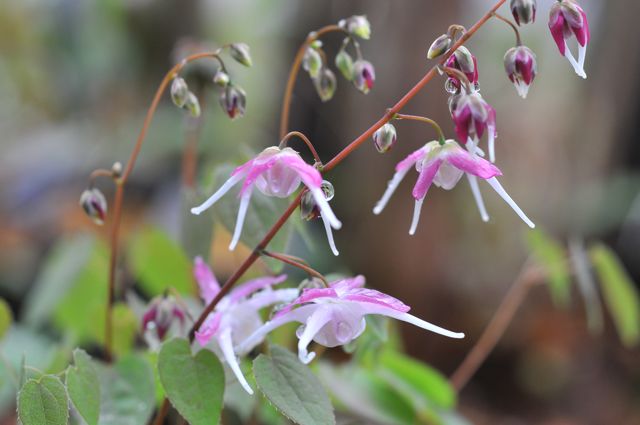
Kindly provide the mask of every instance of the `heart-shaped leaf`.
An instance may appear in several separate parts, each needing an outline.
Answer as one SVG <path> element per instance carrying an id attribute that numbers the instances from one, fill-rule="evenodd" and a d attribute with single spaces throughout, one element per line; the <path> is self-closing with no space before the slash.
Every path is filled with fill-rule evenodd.
<path id="1" fill-rule="evenodd" d="M 69 366 L 66 373 L 66 383 L 69 396 L 73 404 L 79 413 L 88 425 L 97 425 L 100 413 L 100 387 L 98 373 L 91 360 L 91 358 L 84 350 L 77 349 L 73 351 L 74 366 Z"/>
<path id="2" fill-rule="evenodd" d="M 67 394 L 64 385 L 60 379 L 52 375 L 45 375 L 37 379 L 31 379 L 26 382 L 22 388 L 18 396 L 18 415 L 23 425 L 66 425 L 69 417 L 68 400 Z"/>
<path id="3" fill-rule="evenodd" d="M 291 420 L 301 425 L 332 425 L 336 423 L 332 405 L 326 392 L 318 379 L 307 366 L 303 365 L 295 355 L 285 348 L 273 345 L 269 356 L 262 354 L 254 360 L 253 369 L 257 384 L 260 390 L 276 408 Z"/>
<path id="4" fill-rule="evenodd" d="M 222 408 L 225 381 L 223 368 L 215 354 L 206 350 L 201 350 L 194 357 L 189 343 L 186 339 L 176 338 L 163 344 L 158 359 L 158 369 L 161 381 L 168 398 L 180 414 L 192 425 L 205 425 L 218 424 Z"/>

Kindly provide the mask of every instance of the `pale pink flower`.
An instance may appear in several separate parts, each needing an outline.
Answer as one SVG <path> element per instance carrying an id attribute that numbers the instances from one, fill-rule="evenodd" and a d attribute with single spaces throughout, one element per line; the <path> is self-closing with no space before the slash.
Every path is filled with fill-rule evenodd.
<path id="1" fill-rule="evenodd" d="M 274 146 L 266 149 L 256 157 L 235 169 L 228 180 L 209 198 L 201 205 L 191 209 L 192 213 L 198 215 L 212 206 L 235 185 L 244 180 L 240 193 L 240 206 L 235 228 L 229 249 L 233 251 L 239 241 L 244 222 L 252 194 L 255 187 L 265 195 L 281 198 L 288 197 L 297 190 L 302 182 L 307 186 L 320 210 L 322 219 L 331 226 L 324 226 L 329 229 L 339 229 L 342 225 L 331 209 L 322 189 L 322 176 L 318 170 L 304 161 L 296 151 L 287 147 L 282 149 Z"/>
<path id="2" fill-rule="evenodd" d="M 575 1 L 571 0 L 557 1 L 551 8 L 549 20 L 549 28 L 561 54 L 567 58 L 577 74 L 583 78 L 587 78 L 584 68 L 587 46 L 590 40 L 590 33 L 588 20 L 585 12 Z M 568 46 L 567 41 L 573 37 L 574 35 L 578 44 L 578 60 L 575 59 Z"/>
<path id="3" fill-rule="evenodd" d="M 477 177 L 485 180 L 519 216 L 531 229 L 535 226 L 507 193 L 497 179 L 502 173 L 495 165 L 476 155 L 470 153 L 453 140 L 448 140 L 442 144 L 437 141 L 430 142 L 420 149 L 411 154 L 397 165 L 395 174 L 389 183 L 386 191 L 372 211 L 376 214 L 380 214 L 397 188 L 413 165 L 420 174 L 412 192 L 415 199 L 415 205 L 413 218 L 409 233 L 413 236 L 417 228 L 423 203 L 429 188 L 433 184 L 446 190 L 451 190 L 458 182 L 463 174 L 467 175 L 476 202 L 483 220 L 488 221 L 489 217 L 486 211 L 478 186 Z"/>
<path id="4" fill-rule="evenodd" d="M 305 288 L 301 295 L 289 305 L 282 309 L 268 322 L 241 343 L 238 349 L 245 350 L 262 340 L 267 334 L 286 323 L 298 322 L 304 325 L 297 329 L 298 343 L 298 354 L 300 361 L 306 364 L 313 360 L 315 352 L 308 353 L 308 345 L 313 341 L 326 347 L 334 347 L 344 345 L 359 337 L 366 328 L 365 315 L 380 315 L 393 318 L 451 338 L 463 338 L 465 334 L 452 332 L 427 322 L 408 313 L 410 307 L 388 295 L 375 290 L 364 288 L 365 279 L 362 275 L 343 279 L 332 282 L 328 288 Z"/>
<path id="5" fill-rule="evenodd" d="M 297 297 L 299 292 L 296 288 L 274 290 L 270 287 L 286 280 L 286 275 L 271 277 L 264 277 L 248 281 L 232 290 L 229 294 L 223 297 L 195 334 L 195 338 L 202 347 L 206 346 L 213 340 L 215 344 L 214 349 L 226 362 L 242 386 L 250 394 L 254 394 L 241 371 L 236 354 L 242 356 L 251 350 L 262 341 L 256 338 L 254 345 L 244 345 L 242 350 L 236 349 L 237 345 L 244 340 L 263 324 L 259 311 L 266 307 L 281 303 L 289 302 Z M 200 296 L 206 304 L 210 303 L 220 291 L 220 286 L 211 269 L 201 258 L 197 257 L 194 263 L 193 273 L 200 288 Z"/>

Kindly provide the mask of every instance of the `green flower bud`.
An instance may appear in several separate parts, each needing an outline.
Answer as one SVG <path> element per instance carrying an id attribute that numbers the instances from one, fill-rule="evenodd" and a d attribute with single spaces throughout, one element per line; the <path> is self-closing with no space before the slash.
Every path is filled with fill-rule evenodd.
<path id="1" fill-rule="evenodd" d="M 303 60 L 302 65 L 304 70 L 308 72 L 311 78 L 318 78 L 320 71 L 323 66 L 323 62 L 322 58 L 320 54 L 316 49 L 309 47 L 306 51 Z"/>
<path id="2" fill-rule="evenodd" d="M 225 87 L 229 84 L 230 80 L 230 78 L 228 74 L 220 69 L 218 69 L 213 78 L 213 82 L 217 85 L 221 87 Z"/>
<path id="3" fill-rule="evenodd" d="M 196 118 L 200 116 L 201 112 L 201 110 L 198 99 L 197 98 L 192 92 L 189 92 L 187 96 L 186 100 L 184 104 L 184 108 L 189 112 L 191 116 Z"/>
<path id="4" fill-rule="evenodd" d="M 362 15 L 355 15 L 345 19 L 339 21 L 338 25 L 350 34 L 354 35 L 363 39 L 368 40 L 371 35 L 371 27 L 369 22 L 366 16 Z"/>
<path id="5" fill-rule="evenodd" d="M 386 123 L 379 129 L 374 133 L 373 138 L 374 144 L 376 148 L 379 153 L 385 153 L 389 151 L 395 144 L 397 140 L 397 133 L 395 128 L 391 123 Z"/>
<path id="6" fill-rule="evenodd" d="M 234 60 L 243 65 L 248 67 L 252 67 L 252 62 L 250 54 L 250 50 L 249 46 L 245 43 L 234 43 L 230 45 L 230 54 Z"/>
<path id="7" fill-rule="evenodd" d="M 444 34 L 435 39 L 435 40 L 430 47 L 427 55 L 428 59 L 433 59 L 438 57 L 444 54 L 450 47 L 452 43 L 452 40 L 450 36 L 446 34 Z"/>
<path id="8" fill-rule="evenodd" d="M 337 83 L 335 75 L 329 68 L 323 67 L 320 71 L 318 77 L 313 79 L 316 90 L 319 96 L 324 103 L 332 99 L 336 91 Z"/>
<path id="9" fill-rule="evenodd" d="M 170 90 L 171 97 L 174 104 L 179 107 L 183 107 L 186 101 L 189 92 L 188 87 L 184 79 L 180 77 L 176 76 L 173 80 Z"/>
<path id="10" fill-rule="evenodd" d="M 335 64 L 337 68 L 345 78 L 350 82 L 353 78 L 353 65 L 354 63 L 352 57 L 344 50 L 340 50 L 335 58 Z"/>

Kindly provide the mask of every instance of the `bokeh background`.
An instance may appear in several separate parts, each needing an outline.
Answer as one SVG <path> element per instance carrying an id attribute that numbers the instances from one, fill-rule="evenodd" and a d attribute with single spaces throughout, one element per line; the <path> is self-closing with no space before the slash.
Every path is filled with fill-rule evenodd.
<path id="1" fill-rule="evenodd" d="M 487 0 L 233 0 L 3 0 L 0 11 L 0 295 L 9 300 L 17 317 L 51 247 L 63 237 L 87 232 L 106 238 L 106 229 L 95 227 L 82 213 L 77 201 L 91 171 L 127 159 L 155 88 L 166 71 L 185 50 L 242 40 L 251 46 L 254 67 L 232 66 L 233 75 L 249 94 L 245 119 L 230 122 L 217 105 L 217 92 L 205 84 L 199 89 L 204 113 L 200 121 L 189 120 L 164 98 L 127 189 L 124 239 L 146 223 L 155 223 L 195 253 L 210 256 L 220 277 L 227 276 L 242 257 L 214 247 L 211 254 L 188 240 L 196 233 L 210 234 L 210 220 L 186 223 L 182 168 L 183 145 L 198 139 L 197 191 L 217 164 L 239 161 L 251 152 L 276 144 L 280 104 L 288 70 L 297 48 L 309 31 L 354 14 L 366 14 L 374 27 L 371 41 L 361 43 L 364 56 L 376 66 L 377 79 L 375 89 L 365 97 L 340 78 L 335 99 L 322 104 L 307 76 L 301 73 L 293 101 L 291 128 L 308 134 L 325 161 L 366 129 L 429 69 L 426 52 L 431 42 L 453 22 L 469 26 L 494 2 Z M 590 17 L 592 36 L 587 61 L 588 80 L 579 79 L 557 51 L 545 24 L 551 0 L 540 0 L 537 24 L 522 28 L 523 41 L 537 53 L 539 73 L 526 102 L 519 98 L 503 71 L 502 57 L 515 41 L 511 29 L 497 21 L 488 23 L 467 46 L 479 59 L 481 91 L 498 113 L 497 155 L 504 186 L 530 217 L 557 239 L 603 240 L 617 252 L 635 282 L 640 281 L 640 127 L 639 123 L 640 3 L 630 0 L 581 2 Z M 329 175 L 337 191 L 333 205 L 345 228 L 335 234 L 341 257 L 330 256 L 320 223 L 305 224 L 313 245 L 306 247 L 301 237 L 293 241 L 289 252 L 304 255 L 319 271 L 364 273 L 370 285 L 409 302 L 417 316 L 468 334 L 463 341 L 442 339 L 408 326 L 400 326 L 408 352 L 450 375 L 477 339 L 529 255 L 525 240 L 526 227 L 487 186 L 482 188 L 492 219 L 482 224 L 465 181 L 452 191 L 431 190 L 416 237 L 407 235 L 413 206 L 410 183 L 403 184 L 383 214 L 375 217 L 370 210 L 383 191 L 397 161 L 435 135 L 430 128 L 414 123 L 399 123 L 399 145 L 388 154 L 380 156 L 369 142 Z M 555 309 L 545 288 L 534 288 L 498 346 L 460 396 L 460 410 L 475 424 L 640 424 L 640 350 L 621 346 L 608 314 L 601 335 L 589 334 L 579 296 L 566 310 Z M 453 134 L 442 79 L 436 79 L 406 107 L 405 112 L 429 116 L 439 121 L 448 134 Z M 332 57 L 340 43 L 339 35 L 328 35 L 325 47 Z M 203 70 L 192 67 L 188 78 L 197 81 Z M 99 185 L 110 199 L 113 187 L 103 181 Z"/>

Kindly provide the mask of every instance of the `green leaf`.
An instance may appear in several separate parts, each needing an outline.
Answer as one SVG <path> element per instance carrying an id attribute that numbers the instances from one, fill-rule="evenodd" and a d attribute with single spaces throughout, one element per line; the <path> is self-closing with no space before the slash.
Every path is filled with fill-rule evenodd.
<path id="1" fill-rule="evenodd" d="M 286 349 L 278 346 L 271 346 L 270 355 L 261 354 L 254 360 L 253 369 L 257 384 L 260 390 L 275 407 L 291 420 L 301 425 L 335 424 L 335 418 L 332 405 L 327 394 L 318 379 L 307 366 L 303 365 L 296 356 Z"/>
<path id="2" fill-rule="evenodd" d="M 5 300 L 0 298 L 0 339 L 4 338 L 5 335 L 11 326 L 13 319 L 12 312 L 8 304 Z"/>
<path id="3" fill-rule="evenodd" d="M 533 256 L 540 265 L 545 268 L 548 274 L 548 282 L 554 304 L 560 307 L 565 307 L 570 303 L 571 289 L 571 276 L 568 264 L 567 265 L 565 250 L 561 244 L 556 241 L 539 228 L 527 232 L 527 242 Z"/>
<path id="4" fill-rule="evenodd" d="M 69 417 L 68 398 L 65 388 L 61 380 L 55 376 L 49 375 L 45 375 L 38 379 L 31 379 L 26 382 L 19 393 L 18 398 L 18 416 L 23 425 L 66 425 Z"/>
<path id="5" fill-rule="evenodd" d="M 172 287 L 182 294 L 188 294 L 193 293 L 194 287 L 193 279 L 191 275 L 191 262 L 179 245 L 169 238 L 167 234 L 159 229 L 151 227 L 146 227 L 135 236 L 129 247 L 129 259 L 133 273 L 138 280 L 142 290 L 146 295 L 151 296 L 162 294 L 167 288 Z"/>
<path id="6" fill-rule="evenodd" d="M 99 425 L 137 425 L 147 423 L 155 407 L 155 393 L 153 371 L 147 360 L 139 356 L 129 355 L 122 358 L 114 365 L 96 364 L 100 382 L 101 396 Z"/>
<path id="7" fill-rule="evenodd" d="M 256 191 L 253 196 L 246 216 L 241 238 L 242 243 L 246 244 L 251 249 L 257 245 L 277 221 L 288 206 L 290 200 L 264 196 Z M 235 227 L 240 201 L 238 195 L 241 185 L 239 184 L 213 206 L 214 218 L 220 222 L 231 234 Z M 269 244 L 270 250 L 277 252 L 285 252 L 294 230 L 293 220 L 288 220 L 282 228 Z M 229 178 L 235 167 L 228 165 L 221 165 L 214 172 L 216 189 Z M 265 261 L 275 273 L 284 267 L 281 262 L 265 257 Z"/>
<path id="8" fill-rule="evenodd" d="M 119 357 L 131 353 L 135 342 L 139 324 L 136 315 L 128 305 L 124 303 L 116 303 L 113 307 L 113 345 L 112 349 L 114 354 Z M 99 342 L 103 344 L 104 338 L 104 332 L 99 332 Z"/>
<path id="9" fill-rule="evenodd" d="M 89 355 L 84 351 L 80 349 L 76 349 L 73 353 L 74 361 L 74 366 L 69 366 L 66 373 L 66 384 L 70 399 L 80 415 L 88 425 L 97 425 L 100 413 L 100 385 L 97 371 L 93 364 Z"/>
<path id="10" fill-rule="evenodd" d="M 216 355 L 207 350 L 201 350 L 193 357 L 189 343 L 186 339 L 175 338 L 163 344 L 158 359 L 158 367 L 160 378 L 168 398 L 181 415 L 192 425 L 217 424 L 220 418 L 223 400 L 225 382 L 224 371 Z"/>
<path id="11" fill-rule="evenodd" d="M 606 305 L 612 316 L 621 340 L 626 347 L 636 346 L 640 341 L 640 301 L 637 289 L 614 252 L 605 245 L 599 244 L 590 249 L 590 255 L 596 271 L 600 279 L 600 283 Z"/>
<path id="12" fill-rule="evenodd" d="M 57 305 L 66 295 L 73 286 L 89 259 L 93 251 L 95 240 L 92 236 L 82 234 L 59 240 L 48 254 L 43 267 L 40 271 L 32 288 L 26 297 L 21 317 L 24 323 L 33 326 L 43 325 L 50 317 Z"/>
<path id="13" fill-rule="evenodd" d="M 456 403 L 456 394 L 454 390 L 450 385 L 448 379 L 439 372 L 425 364 L 415 360 L 400 353 L 389 351 L 385 351 L 380 357 L 379 361 L 382 367 L 407 384 L 428 401 L 428 403 L 441 408 L 450 409 L 454 407 Z"/>

